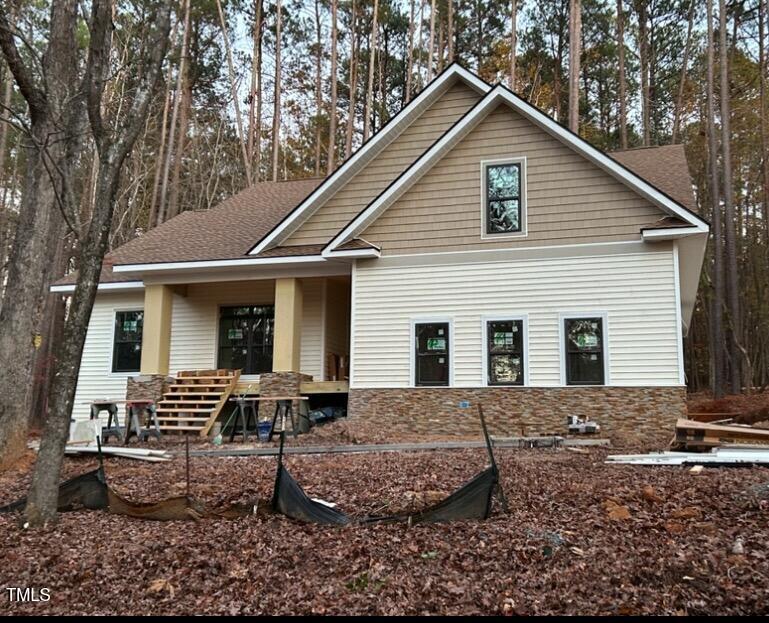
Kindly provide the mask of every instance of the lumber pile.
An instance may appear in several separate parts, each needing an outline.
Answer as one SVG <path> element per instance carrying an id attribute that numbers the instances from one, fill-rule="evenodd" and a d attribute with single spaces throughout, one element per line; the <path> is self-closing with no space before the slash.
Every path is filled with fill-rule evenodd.
<path id="1" fill-rule="evenodd" d="M 172 457 L 167 451 L 161 450 L 155 450 L 140 448 L 132 448 L 117 446 L 102 446 L 101 451 L 104 456 L 112 456 L 146 461 L 151 462 L 165 462 L 170 461 Z M 65 447 L 65 455 L 99 454 L 99 448 L 96 446 L 69 445 Z"/>
<path id="2" fill-rule="evenodd" d="M 769 429 L 759 428 L 753 426 L 736 424 L 717 424 L 684 419 L 679 419 L 676 424 L 675 436 L 671 444 L 672 449 L 683 450 L 700 451 L 719 447 L 726 443 L 764 443 L 769 444 Z"/>
<path id="3" fill-rule="evenodd" d="M 625 455 L 609 455 L 605 462 L 609 464 L 641 465 L 646 466 L 681 466 L 685 465 L 708 466 L 712 467 L 721 466 L 769 465 L 769 446 L 765 449 L 752 447 L 744 448 L 713 448 L 708 453 L 698 452 L 691 452 L 669 451 L 645 454 Z"/>

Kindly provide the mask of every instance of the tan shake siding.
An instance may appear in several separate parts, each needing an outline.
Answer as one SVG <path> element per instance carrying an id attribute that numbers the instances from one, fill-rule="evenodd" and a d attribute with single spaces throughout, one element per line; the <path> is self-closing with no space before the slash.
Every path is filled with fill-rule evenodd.
<path id="1" fill-rule="evenodd" d="M 180 370 L 212 368 L 217 365 L 218 315 L 219 307 L 245 305 L 270 305 L 274 303 L 274 280 L 210 283 L 188 285 L 187 296 L 175 296 L 173 308 L 170 361 L 169 368 L 172 373 Z M 318 279 L 303 279 L 304 298 L 301 364 L 304 372 L 318 378 L 321 371 L 321 293 L 322 280 Z"/>
<path id="2" fill-rule="evenodd" d="M 505 105 L 494 111 L 361 234 L 363 238 L 382 247 L 383 255 L 392 254 L 588 243 L 639 239 L 639 229 L 662 217 L 662 211 Z M 497 240 L 481 240 L 481 161 L 506 158 L 527 158 L 527 236 Z"/>
<path id="3" fill-rule="evenodd" d="M 404 388 L 412 385 L 410 323 L 419 319 L 450 319 L 453 324 L 453 384 L 458 387 L 477 387 L 484 384 L 482 316 L 528 315 L 529 339 L 528 367 L 531 386 L 556 386 L 561 384 L 561 344 L 559 334 L 559 312 L 606 312 L 608 320 L 609 377 L 612 385 L 647 386 L 679 384 L 678 351 L 674 265 L 672 247 L 651 246 L 648 252 L 619 252 L 610 255 L 498 261 L 449 265 L 397 266 L 377 266 L 377 260 L 359 262 L 355 275 L 353 319 L 353 386 L 357 388 Z"/>
<path id="4" fill-rule="evenodd" d="M 461 81 L 453 86 L 379 154 L 364 170 L 359 173 L 329 200 L 283 243 L 284 245 L 325 244 L 401 173 L 407 168 L 458 119 L 480 100 L 480 95 Z"/>

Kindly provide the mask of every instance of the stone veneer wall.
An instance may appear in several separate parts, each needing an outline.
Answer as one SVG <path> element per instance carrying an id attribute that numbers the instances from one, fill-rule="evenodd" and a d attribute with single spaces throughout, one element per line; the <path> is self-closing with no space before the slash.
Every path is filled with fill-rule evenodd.
<path id="1" fill-rule="evenodd" d="M 416 436 L 469 436 L 478 434 L 477 403 L 482 405 L 491 434 L 499 436 L 520 436 L 556 434 L 563 435 L 567 433 L 566 417 L 570 415 L 591 419 L 601 425 L 601 436 L 622 439 L 640 438 L 647 439 L 672 435 L 677 417 L 686 417 L 686 391 L 684 387 L 590 387 L 516 388 L 487 387 L 483 388 L 415 388 L 393 389 L 350 389 L 348 411 L 357 438 L 364 440 L 368 437 L 381 438 L 384 431 Z M 459 401 L 468 401 L 469 408 L 460 408 Z"/>
<path id="2" fill-rule="evenodd" d="M 165 375 L 141 375 L 128 377 L 126 391 L 126 399 L 131 400 L 148 398 L 154 400 L 156 403 L 161 400 L 169 385 L 172 379 Z"/>
<path id="3" fill-rule="evenodd" d="M 300 396 L 300 383 L 312 381 L 312 376 L 296 372 L 273 372 L 261 374 L 259 378 L 259 389 L 260 397 L 265 398 L 284 396 Z M 259 420 L 273 419 L 276 403 L 271 401 L 259 402 Z M 294 418 L 297 422 L 301 407 L 298 400 L 294 402 L 292 406 Z M 286 425 L 287 432 L 291 425 L 288 421 Z M 276 422 L 276 427 L 280 426 L 280 422 Z"/>

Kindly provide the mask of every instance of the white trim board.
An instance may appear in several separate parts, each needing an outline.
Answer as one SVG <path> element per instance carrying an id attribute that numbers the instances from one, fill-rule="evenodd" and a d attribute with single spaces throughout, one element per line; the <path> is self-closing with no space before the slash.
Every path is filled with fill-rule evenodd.
<path id="1" fill-rule="evenodd" d="M 489 93 L 492 87 L 457 63 L 452 63 L 421 92 L 381 129 L 377 132 L 344 163 L 328 177 L 295 209 L 249 251 L 249 255 L 256 255 L 264 250 L 277 245 L 292 233 L 327 200 L 334 194 L 355 174 L 359 171 L 377 155 L 457 80 L 460 79 L 481 94 Z"/>
<path id="2" fill-rule="evenodd" d="M 144 283 L 141 281 L 129 281 L 127 282 L 111 282 L 98 284 L 97 291 L 101 292 L 106 291 L 115 291 L 140 290 L 144 288 Z M 73 283 L 66 285 L 54 285 L 50 286 L 49 291 L 52 293 L 58 293 L 69 294 L 74 293 L 76 287 Z"/>
<path id="3" fill-rule="evenodd" d="M 323 251 L 324 255 L 361 233 L 385 210 L 400 197 L 447 153 L 475 128 L 479 123 L 499 105 L 504 103 L 533 123 L 596 165 L 667 213 L 678 217 L 691 225 L 691 233 L 708 232 L 710 225 L 637 175 L 512 92 L 502 85 L 497 85 L 479 102 L 472 108 L 407 170 L 390 185 L 329 242 Z"/>

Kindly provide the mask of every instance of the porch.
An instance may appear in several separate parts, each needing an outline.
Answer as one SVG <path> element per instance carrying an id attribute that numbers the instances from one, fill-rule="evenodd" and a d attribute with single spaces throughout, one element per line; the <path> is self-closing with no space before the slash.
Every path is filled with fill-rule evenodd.
<path id="1" fill-rule="evenodd" d="M 284 277 L 230 281 L 207 281 L 175 284 L 165 283 L 145 284 L 143 295 L 140 373 L 127 381 L 126 398 L 150 397 L 158 401 L 161 429 L 168 431 L 208 433 L 217 418 L 228 416 L 232 403 L 227 401 L 231 394 L 270 396 L 285 392 L 313 396 L 346 394 L 348 390 L 347 370 L 349 358 L 350 276 L 344 274 L 318 277 Z M 207 395 L 179 397 L 178 392 L 190 393 L 190 388 L 178 389 L 197 374 L 208 375 L 210 388 L 195 390 L 213 392 Z"/>

